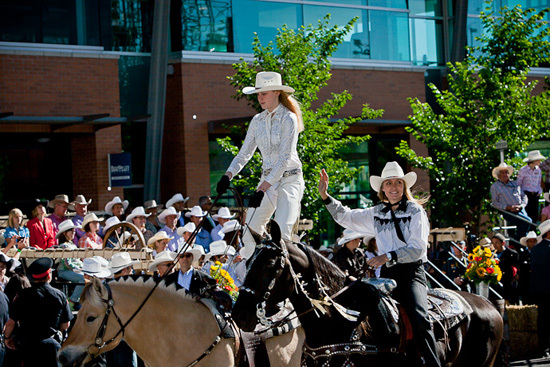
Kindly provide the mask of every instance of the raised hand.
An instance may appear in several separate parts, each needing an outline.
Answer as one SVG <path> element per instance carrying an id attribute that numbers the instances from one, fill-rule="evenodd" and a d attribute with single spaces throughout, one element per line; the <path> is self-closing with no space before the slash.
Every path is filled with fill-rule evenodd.
<path id="1" fill-rule="evenodd" d="M 329 177 L 324 168 L 320 172 L 320 178 L 318 188 L 319 193 L 322 199 L 325 200 L 328 196 L 327 190 L 328 190 L 329 181 Z"/>

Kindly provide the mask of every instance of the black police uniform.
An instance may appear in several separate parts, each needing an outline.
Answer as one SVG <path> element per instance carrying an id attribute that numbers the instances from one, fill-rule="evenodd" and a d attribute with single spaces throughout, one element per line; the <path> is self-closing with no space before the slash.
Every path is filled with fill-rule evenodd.
<path id="1" fill-rule="evenodd" d="M 73 318 L 67 299 L 63 293 L 44 281 L 39 283 L 32 283 L 31 288 L 23 289 L 10 309 L 10 319 L 19 322 L 20 326 L 17 333 L 19 344 L 23 357 L 24 367 L 58 367 L 57 354 L 60 348 L 61 339 L 59 329 L 61 324 L 69 322 Z"/>

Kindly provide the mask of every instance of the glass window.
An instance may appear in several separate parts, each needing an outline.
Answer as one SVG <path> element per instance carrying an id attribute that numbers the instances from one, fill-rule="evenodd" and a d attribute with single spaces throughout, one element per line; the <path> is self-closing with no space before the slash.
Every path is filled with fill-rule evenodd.
<path id="1" fill-rule="evenodd" d="M 112 51 L 143 52 L 151 52 L 151 47 L 152 22 L 153 8 L 152 2 L 148 1 L 116 0 L 112 0 L 111 4 L 112 44 Z"/>
<path id="2" fill-rule="evenodd" d="M 411 15 L 430 16 L 442 16 L 441 1 L 443 0 L 409 0 L 409 7 Z"/>
<path id="3" fill-rule="evenodd" d="M 252 53 L 252 42 L 254 38 L 254 32 L 256 32 L 262 44 L 267 45 L 269 41 L 274 41 L 278 30 L 285 24 L 290 28 L 296 29 L 302 25 L 302 6 L 294 4 L 255 1 L 249 0 L 233 0 L 233 28 L 235 52 L 242 53 Z"/>
<path id="4" fill-rule="evenodd" d="M 405 0 L 368 0 L 368 5 L 371 6 L 402 9 L 407 9 L 407 1 Z"/>
<path id="5" fill-rule="evenodd" d="M 369 17 L 370 23 L 369 28 L 370 32 L 371 52 L 371 59 L 378 60 L 410 61 L 408 13 L 401 13 L 382 11 L 369 11 Z"/>
<path id="6" fill-rule="evenodd" d="M 480 37 L 484 32 L 482 23 L 480 17 L 467 17 L 467 26 L 466 30 L 467 36 L 467 45 L 473 47 L 481 46 L 481 42 L 477 41 L 475 37 Z"/>
<path id="7" fill-rule="evenodd" d="M 431 20 L 427 19 L 418 19 L 410 18 L 411 28 L 411 43 L 412 47 L 411 54 L 412 61 L 416 65 L 432 66 L 444 64 L 443 53 L 442 21 Z"/>
<path id="8" fill-rule="evenodd" d="M 340 4 L 352 5 L 361 6 L 366 6 L 367 4 L 367 0 L 308 0 L 310 1 L 328 3 L 338 3 L 333 6 L 337 6 Z"/>

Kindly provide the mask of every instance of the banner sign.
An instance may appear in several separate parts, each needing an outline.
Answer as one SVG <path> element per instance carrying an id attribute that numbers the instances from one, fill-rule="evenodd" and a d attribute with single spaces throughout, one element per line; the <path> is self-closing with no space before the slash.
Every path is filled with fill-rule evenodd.
<path id="1" fill-rule="evenodd" d="M 128 187 L 132 186 L 131 173 L 131 153 L 118 153 L 116 154 L 108 154 L 109 166 L 109 183 L 110 187 Z"/>

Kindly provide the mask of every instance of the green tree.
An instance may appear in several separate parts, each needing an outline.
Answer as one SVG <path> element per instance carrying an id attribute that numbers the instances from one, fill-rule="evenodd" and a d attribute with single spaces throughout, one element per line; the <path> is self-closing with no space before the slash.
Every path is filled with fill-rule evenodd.
<path id="1" fill-rule="evenodd" d="M 246 86 L 254 85 L 257 71 L 276 71 L 281 73 L 284 82 L 295 89 L 294 97 L 301 103 L 305 130 L 300 135 L 298 145 L 298 153 L 303 165 L 304 178 L 306 185 L 302 205 L 302 217 L 312 219 L 317 225 L 322 205 L 317 192 L 317 186 L 320 168 L 325 168 L 331 177 L 331 189 L 337 191 L 357 176 L 357 169 L 349 166 L 339 155 L 341 148 L 351 143 L 361 143 L 371 136 L 344 136 L 344 131 L 352 124 L 364 119 L 382 116 L 383 110 L 374 110 L 364 105 L 359 117 L 337 118 L 338 113 L 352 97 L 347 91 L 332 93 L 332 97 L 315 108 L 311 105 L 318 99 L 317 95 L 320 89 L 326 85 L 331 76 L 329 58 L 341 43 L 345 34 L 350 31 L 357 18 L 353 19 L 342 27 L 329 27 L 330 15 L 326 15 L 316 26 L 311 25 L 294 30 L 285 25 L 279 30 L 275 41 L 263 46 L 256 35 L 253 43 L 254 59 L 252 63 L 242 62 L 232 65 L 236 73 L 228 78 L 238 91 L 234 98 L 239 99 L 245 98 L 258 112 L 262 110 L 255 96 L 241 94 L 241 89 Z M 261 171 L 261 155 L 257 152 L 238 177 L 233 180 L 234 185 L 244 188 L 247 194 L 251 193 L 259 182 Z M 223 149 L 233 155 L 238 154 L 238 146 L 229 137 L 217 140 Z M 241 132 L 238 145 L 241 145 L 247 126 Z"/>
<path id="2" fill-rule="evenodd" d="M 440 90 L 433 85 L 429 85 L 443 113 L 436 114 L 431 106 L 415 98 L 409 100 L 413 111 L 410 117 L 413 126 L 406 129 L 429 148 L 429 157 L 418 156 L 403 140 L 397 152 L 414 166 L 428 170 L 432 182 L 431 191 L 432 220 L 439 226 L 459 226 L 467 221 L 478 232 L 483 214 L 489 214 L 490 187 L 494 180 L 491 176 L 491 171 L 499 162 L 499 154 L 493 145 L 502 139 L 508 142 L 508 161 L 535 140 L 547 136 L 550 107 L 547 90 L 537 95 L 533 92 L 538 81 L 527 81 L 527 74 L 531 68 L 549 60 L 550 46 L 547 40 L 550 33 L 546 21 L 542 21 L 549 8 L 537 13 L 532 9 L 522 10 L 519 5 L 512 9 L 504 8 L 496 14 L 488 10 L 480 15 L 486 33 L 479 39 L 481 46 L 467 49 L 469 54 L 463 62 L 448 64 L 449 72 L 448 78 L 449 90 Z M 521 163 L 516 159 L 516 167 Z"/>

